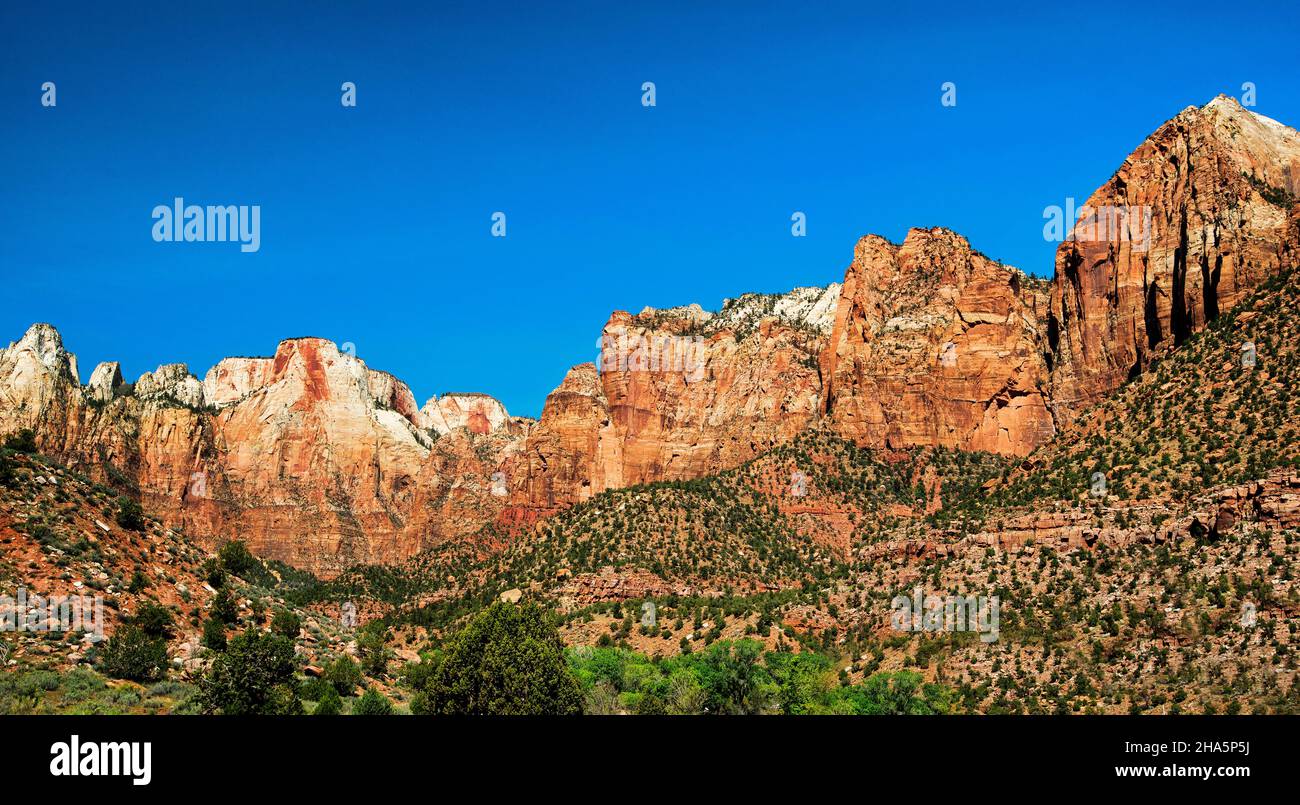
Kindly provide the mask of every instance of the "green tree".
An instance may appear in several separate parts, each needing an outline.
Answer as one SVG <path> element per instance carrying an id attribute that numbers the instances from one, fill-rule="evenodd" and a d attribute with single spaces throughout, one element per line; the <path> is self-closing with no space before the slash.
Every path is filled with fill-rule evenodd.
<path id="1" fill-rule="evenodd" d="M 337 691 L 331 686 L 326 685 L 311 715 L 340 715 L 342 708 L 342 701 Z"/>
<path id="2" fill-rule="evenodd" d="M 372 677 L 383 677 L 387 672 L 388 663 L 394 654 L 386 645 L 387 641 L 390 636 L 387 628 L 381 621 L 371 621 L 363 627 L 357 641 L 357 647 L 362 667 L 365 673 Z"/>
<path id="3" fill-rule="evenodd" d="M 450 639 L 439 657 L 426 692 L 429 711 L 438 714 L 476 714 L 513 715 L 580 714 L 582 700 L 579 684 L 570 671 L 556 626 L 550 616 L 534 602 L 519 605 L 497 602 L 482 612 L 461 631 Z"/>
<path id="4" fill-rule="evenodd" d="M 855 712 L 862 715 L 926 715 L 949 713 L 952 708 L 950 691 L 942 686 L 934 684 L 924 684 L 920 674 L 909 671 L 877 672 L 859 685 L 845 689 L 844 695 L 852 705 Z"/>
<path id="5" fill-rule="evenodd" d="M 150 601 L 144 601 L 138 607 L 135 615 L 129 621 L 151 638 L 168 638 L 172 636 L 173 614 L 168 608 L 156 602 Z"/>
<path id="6" fill-rule="evenodd" d="M 369 688 L 355 703 L 352 710 L 352 715 L 391 715 L 393 710 L 391 702 L 374 688 Z"/>
<path id="7" fill-rule="evenodd" d="M 285 609 L 276 612 L 272 619 L 271 630 L 275 633 L 291 639 L 296 639 L 301 631 L 301 620 L 298 615 L 289 610 Z"/>
<path id="8" fill-rule="evenodd" d="M 227 638 L 224 625 L 219 619 L 210 618 L 203 623 L 202 645 L 214 651 L 224 651 L 227 647 Z"/>
<path id="9" fill-rule="evenodd" d="M 214 597 L 211 609 L 211 616 L 226 624 L 233 624 L 237 622 L 238 618 L 237 606 L 233 595 L 228 587 L 222 587 Z"/>
<path id="10" fill-rule="evenodd" d="M 138 502 L 126 497 L 121 497 L 118 502 L 119 506 L 115 519 L 118 525 L 125 529 L 139 532 L 145 530 L 145 522 L 142 508 Z"/>
<path id="11" fill-rule="evenodd" d="M 36 453 L 38 448 L 36 443 L 34 430 L 28 428 L 24 428 L 6 438 L 4 445 L 6 449 L 21 453 L 32 454 Z"/>
<path id="12" fill-rule="evenodd" d="M 245 543 L 239 540 L 231 540 L 220 546 L 219 555 L 223 568 L 230 574 L 242 577 L 256 566 L 258 560 L 251 554 Z"/>
<path id="13" fill-rule="evenodd" d="M 109 676 L 140 682 L 152 682 L 162 678 L 165 671 L 167 659 L 166 653 L 167 647 L 165 639 L 147 634 L 144 630 L 134 625 L 125 625 L 117 630 L 98 653 L 98 659 L 101 670 Z"/>
<path id="14" fill-rule="evenodd" d="M 231 715 L 253 715 L 260 714 L 281 715 L 302 713 L 294 682 L 294 654 L 292 642 L 281 636 L 266 634 L 250 629 L 229 641 L 226 651 L 218 655 L 200 683 L 198 701 L 203 712 Z"/>
<path id="15" fill-rule="evenodd" d="M 361 671 L 355 662 L 346 655 L 340 655 L 327 667 L 323 678 L 331 684 L 341 696 L 350 696 L 361 682 L 362 678 Z"/>

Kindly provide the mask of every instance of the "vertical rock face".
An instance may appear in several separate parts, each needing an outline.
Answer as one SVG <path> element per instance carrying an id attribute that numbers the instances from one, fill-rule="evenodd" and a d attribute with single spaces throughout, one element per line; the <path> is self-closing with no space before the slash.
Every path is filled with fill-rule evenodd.
<path id="1" fill-rule="evenodd" d="M 648 308 L 636 315 L 616 311 L 603 329 L 600 363 L 573 367 L 560 386 L 548 396 L 541 420 L 529 435 L 512 475 L 528 479 L 519 493 L 520 503 L 546 513 L 609 489 L 654 481 L 692 478 L 731 467 L 794 437 L 816 419 L 820 384 L 816 362 L 830 318 L 824 314 L 838 296 L 838 285 L 828 289 L 799 289 L 787 295 L 751 295 L 727 302 L 717 315 L 693 305 L 665 310 Z"/>
<path id="2" fill-rule="evenodd" d="M 1087 202 L 1091 210 L 1120 209 L 1150 214 L 1149 229 L 1136 213 L 1116 232 L 1108 215 L 1080 219 L 1074 238 L 1059 248 L 1048 329 L 1057 364 L 1053 380 L 1053 397 L 1064 419 L 1111 392 L 1132 375 L 1144 370 L 1161 350 L 1181 343 L 1284 264 L 1300 258 L 1300 213 L 1294 199 L 1300 192 L 1300 133 L 1242 108 L 1235 100 L 1222 95 L 1204 107 L 1189 107 L 1152 134 Z"/>
<path id="3" fill-rule="evenodd" d="M 210 371 L 202 385 L 179 363 L 145 374 L 133 388 L 122 386 L 116 364 L 101 364 L 84 391 L 77 385 L 75 361 L 52 328 L 38 324 L 18 343 L 0 353 L 0 434 L 24 427 L 35 427 L 42 450 L 100 479 L 135 488 L 147 508 L 200 539 L 245 538 L 256 552 L 329 575 L 352 562 L 391 562 L 413 553 L 421 544 L 404 527 L 417 480 L 433 439 L 412 422 L 420 417 L 409 388 L 386 373 L 374 371 L 321 338 L 283 341 L 273 358 L 224 360 Z"/>
<path id="4" fill-rule="evenodd" d="M 935 445 L 1024 455 L 1055 433 L 1045 394 L 1048 378 L 1046 341 L 1040 323 L 1049 299 L 1046 284 L 974 252 L 964 238 L 945 229 L 912 229 L 900 247 L 874 235 L 860 240 L 847 272 L 831 338 L 821 355 L 822 388 L 821 405 L 832 429 L 863 444 L 895 448 Z"/>
<path id="5" fill-rule="evenodd" d="M 135 383 L 134 392 L 137 397 L 143 400 L 156 399 L 170 400 L 190 408 L 201 408 L 204 404 L 204 391 L 201 382 L 189 373 L 186 364 L 170 364 L 159 367 L 155 372 L 143 374 Z"/>
<path id="6" fill-rule="evenodd" d="M 94 401 L 101 403 L 107 403 L 115 397 L 124 383 L 118 362 L 104 362 L 97 365 L 93 372 L 85 390 L 87 396 Z"/>
<path id="7" fill-rule="evenodd" d="M 503 404 L 488 395 L 479 393 L 451 393 L 431 398 L 420 411 L 420 420 L 424 427 L 442 435 L 462 427 L 478 434 L 487 434 L 510 428 L 514 424 Z"/>
<path id="8" fill-rule="evenodd" d="M 61 442 L 70 409 L 80 403 L 79 384 L 76 359 L 64 350 L 61 336 L 51 325 L 40 323 L 31 326 L 21 339 L 0 352 L 0 427 L 5 433 L 27 427 Z"/>
<path id="9" fill-rule="evenodd" d="M 210 405 L 223 406 L 236 402 L 247 395 L 268 385 L 273 367 L 273 358 L 264 358 L 231 357 L 222 360 L 208 371 L 203 382 L 205 401 Z"/>

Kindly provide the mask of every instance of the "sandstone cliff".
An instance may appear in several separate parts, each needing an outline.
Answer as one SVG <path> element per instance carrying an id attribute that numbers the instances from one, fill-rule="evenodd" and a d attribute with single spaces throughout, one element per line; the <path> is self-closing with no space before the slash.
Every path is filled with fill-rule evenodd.
<path id="1" fill-rule="evenodd" d="M 1047 285 L 973 251 L 965 238 L 943 229 L 912 229 L 899 247 L 875 235 L 860 240 L 847 273 L 831 338 L 821 356 L 822 377 L 821 406 L 833 430 L 860 443 L 880 447 L 943 446 L 1023 455 L 1053 436 L 1054 427 L 1044 393 L 1049 378 L 1042 322 L 1048 303 Z"/>
<path id="2" fill-rule="evenodd" d="M 1241 107 L 1234 99 L 1222 95 L 1203 107 L 1188 107 L 1145 140 L 1122 164 L 1114 176 L 1088 199 L 1087 206 L 1100 214 L 1079 219 L 1074 238 L 1058 249 L 1048 333 L 1056 364 L 1052 382 L 1054 403 L 1065 420 L 1109 393 L 1130 377 L 1146 369 L 1162 350 L 1180 344 L 1264 280 L 1300 257 L 1300 133 Z M 1149 224 L 1131 213 L 1117 228 L 1114 210 L 1149 211 Z"/>

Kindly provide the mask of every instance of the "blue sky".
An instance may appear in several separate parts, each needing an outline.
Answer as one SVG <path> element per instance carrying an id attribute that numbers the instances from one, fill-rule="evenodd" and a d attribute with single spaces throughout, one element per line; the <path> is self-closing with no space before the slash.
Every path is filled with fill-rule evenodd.
<path id="1" fill-rule="evenodd" d="M 595 359 L 600 328 L 612 310 L 697 302 L 714 309 L 728 296 L 839 281 L 860 235 L 877 232 L 897 242 L 911 226 L 947 226 L 967 236 L 978 250 L 1036 274 L 1050 274 L 1054 245 L 1042 240 L 1043 207 L 1086 198 L 1145 136 L 1180 109 L 1255 82 L 1258 112 L 1295 126 L 1300 120 L 1297 47 L 1300 15 L 1293 3 L 1093 6 L 1039 2 L 995 10 L 980 4 L 748 3 L 710 9 L 698 4 L 550 3 L 326 4 L 255 3 L 85 4 L 11 2 L 0 7 L 0 288 L 0 341 L 16 340 L 34 320 L 57 325 L 87 376 L 98 360 L 120 360 L 129 381 L 164 362 L 183 361 L 199 376 L 225 355 L 269 355 L 281 338 L 312 334 L 355 344 L 358 357 L 409 382 L 419 401 L 446 391 L 483 391 L 499 397 L 514 414 L 535 415 L 570 365 Z M 150 210 L 178 196 L 196 204 L 261 204 L 261 251 L 246 255 L 231 243 L 154 243 Z M 507 213 L 507 238 L 489 235 L 494 211 Z M 357 108 L 339 104 L 344 80 L 357 84 Z M 807 214 L 807 237 L 789 234 L 793 211 Z M 57 107 L 41 107 L 41 84 L 57 85 Z M 957 106 L 941 106 L 941 84 L 956 83 Z M 657 106 L 640 105 L 644 81 L 656 83 Z"/>

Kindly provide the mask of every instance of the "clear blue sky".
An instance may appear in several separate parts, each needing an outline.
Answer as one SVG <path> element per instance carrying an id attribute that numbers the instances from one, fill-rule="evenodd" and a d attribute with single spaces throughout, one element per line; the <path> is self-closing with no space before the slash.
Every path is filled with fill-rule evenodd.
<path id="1" fill-rule="evenodd" d="M 947 225 L 989 255 L 1039 275 L 1051 272 L 1054 245 L 1042 240 L 1043 207 L 1086 198 L 1146 135 L 1182 108 L 1256 83 L 1259 113 L 1300 124 L 1300 15 L 1294 3 L 1028 4 L 1000 11 L 979 3 L 736 3 L 731 11 L 699 4 L 564 3 L 360 4 L 351 12 L 334 3 L 75 4 L 7 2 L 0 9 L 0 279 L 0 341 L 16 340 L 33 320 L 56 324 L 87 375 L 98 360 L 120 359 L 129 380 L 163 362 L 185 361 L 199 377 L 223 355 L 270 355 L 281 338 L 311 334 L 355 344 L 360 358 L 409 382 L 421 404 L 432 392 L 483 391 L 501 398 L 513 413 L 535 415 L 570 365 L 595 359 L 598 333 L 611 310 L 696 302 L 715 309 L 727 296 L 839 281 L 858 237 L 876 232 L 898 241 L 910 226 Z M 236 245 L 154 243 L 150 210 L 176 196 L 198 204 L 261 204 L 261 251 L 242 255 Z M 790 214 L 807 213 L 808 237 L 790 237 Z M 508 237 L 492 239 L 490 215 L 507 212 Z M 358 85 L 357 108 L 339 104 L 343 81 Z M 643 81 L 657 83 L 657 107 L 640 105 Z M 57 108 L 39 105 L 44 81 L 57 85 Z M 940 106 L 940 86 L 957 84 L 957 107 Z"/>

